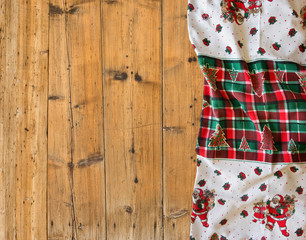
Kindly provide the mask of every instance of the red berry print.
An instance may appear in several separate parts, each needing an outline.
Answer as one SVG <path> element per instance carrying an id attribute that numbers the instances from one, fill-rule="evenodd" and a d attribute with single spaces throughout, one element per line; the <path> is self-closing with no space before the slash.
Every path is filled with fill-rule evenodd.
<path id="1" fill-rule="evenodd" d="M 293 28 L 291 29 L 290 29 L 288 34 L 290 37 L 294 37 L 296 35 L 297 31 Z"/>
<path id="2" fill-rule="evenodd" d="M 254 29 L 253 27 L 250 31 L 250 33 L 253 37 L 257 32 L 258 30 L 254 27 Z"/>
<path id="3" fill-rule="evenodd" d="M 206 38 L 202 40 L 204 44 L 204 45 L 209 46 L 210 45 L 210 41 Z"/>
<path id="4" fill-rule="evenodd" d="M 224 190 L 229 190 L 230 186 L 229 182 L 225 183 L 223 186 Z"/>
<path id="5" fill-rule="evenodd" d="M 299 45 L 299 49 L 303 54 L 305 52 L 306 48 L 306 46 L 304 44 L 300 44 L 302 45 Z"/>
<path id="6" fill-rule="evenodd" d="M 302 236 L 303 235 L 303 231 L 302 228 L 298 228 L 295 232 L 297 236 Z"/>
<path id="7" fill-rule="evenodd" d="M 272 16 L 268 19 L 269 24 L 271 25 L 276 23 L 277 22 L 276 17 Z"/>
<path id="8" fill-rule="evenodd" d="M 241 172 L 240 172 L 238 176 L 236 177 L 240 178 L 240 180 L 244 181 L 242 180 L 246 179 L 246 177 L 245 173 Z"/>
<path id="9" fill-rule="evenodd" d="M 202 181 L 201 179 L 198 183 L 198 185 L 201 187 L 205 186 L 206 182 L 203 178 Z"/>
<path id="10" fill-rule="evenodd" d="M 227 219 L 222 219 L 224 220 L 221 220 L 220 224 L 223 225 L 225 225 L 227 223 Z"/>
<path id="11" fill-rule="evenodd" d="M 208 20 L 209 19 L 209 15 L 207 13 L 203 13 L 205 14 L 202 14 L 202 18 L 205 20 Z"/>
<path id="12" fill-rule="evenodd" d="M 264 55 L 266 52 L 263 48 L 259 47 L 257 53 L 261 55 Z"/>
<path id="13" fill-rule="evenodd" d="M 277 42 L 276 42 L 271 46 L 277 51 L 280 49 L 281 45 Z"/>
<path id="14" fill-rule="evenodd" d="M 244 218 L 248 216 L 248 212 L 245 210 L 244 210 L 239 214 L 244 217 Z"/>
<path id="15" fill-rule="evenodd" d="M 261 185 L 259 188 L 261 191 L 265 191 L 267 189 L 267 185 L 264 183 L 262 184 Z"/>
<path id="16" fill-rule="evenodd" d="M 243 42 L 242 44 L 240 40 L 237 41 L 237 42 L 240 48 L 244 47 L 243 46 Z"/>
<path id="17" fill-rule="evenodd" d="M 226 53 L 231 54 L 232 52 L 232 50 L 230 46 L 227 46 L 225 52 L 228 52 Z"/>
<path id="18" fill-rule="evenodd" d="M 274 173 L 274 177 L 275 175 L 278 179 L 282 177 L 283 175 L 281 171 L 278 171 Z"/>
<path id="19" fill-rule="evenodd" d="M 216 26 L 216 30 L 219 34 L 220 33 L 223 27 L 219 24 Z"/>
<path id="20" fill-rule="evenodd" d="M 242 201 L 247 201 L 249 197 L 248 198 L 248 194 L 243 195 L 242 197 L 240 197 Z"/>
<path id="21" fill-rule="evenodd" d="M 197 159 L 197 166 L 199 167 L 201 164 L 201 160 Z"/>
<path id="22" fill-rule="evenodd" d="M 254 169 L 255 174 L 260 175 L 261 175 L 262 171 L 263 170 L 258 167 Z"/>
<path id="23" fill-rule="evenodd" d="M 290 167 L 290 170 L 295 173 L 296 172 L 299 170 L 297 167 L 293 166 L 294 167 Z"/>
<path id="24" fill-rule="evenodd" d="M 293 9 L 292 14 L 293 16 L 298 17 L 298 15 L 296 11 L 294 10 Z"/>
<path id="25" fill-rule="evenodd" d="M 194 6 L 190 3 L 188 5 L 188 10 L 190 11 L 194 10 Z"/>
<path id="26" fill-rule="evenodd" d="M 300 185 L 299 187 L 297 187 L 296 191 L 299 195 L 303 194 L 303 189 Z"/>

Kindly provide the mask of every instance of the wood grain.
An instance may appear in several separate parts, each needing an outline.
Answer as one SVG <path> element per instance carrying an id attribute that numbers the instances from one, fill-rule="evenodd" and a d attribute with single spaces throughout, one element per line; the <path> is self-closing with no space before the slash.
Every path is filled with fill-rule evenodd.
<path id="1" fill-rule="evenodd" d="M 13 0 L 11 1 L 1 1 L 1 15 L 5 20 L 5 24 L 1 23 L 1 29 L 5 34 L 5 38 L 1 37 L 1 51 L 5 56 L 5 62 L 0 65 L 6 69 L 1 71 L 1 85 L 6 90 L 2 93 L 1 134 L 3 154 L 2 169 L 3 179 L 1 192 L 4 193 L 1 203 L 1 233 L 2 239 L 45 239 L 47 226 L 46 218 L 47 214 L 46 201 L 47 179 L 47 100 L 48 78 L 48 54 L 41 53 L 48 49 L 48 1 L 22 1 Z"/>
<path id="2" fill-rule="evenodd" d="M 188 39 L 187 24 L 187 1 L 135 0 L 49 0 L 8 1 L 0 0 L 0 239 L 66 240 L 141 239 L 151 240 L 170 239 L 177 240 L 189 238 L 192 189 L 196 170 L 195 148 L 200 118 L 203 78 L 194 52 Z"/>
<path id="3" fill-rule="evenodd" d="M 170 0 L 163 2 L 163 99 L 163 169 L 164 177 L 163 181 L 164 193 L 164 238 L 173 240 L 182 239 L 188 239 L 190 232 L 190 218 L 192 202 L 192 190 L 194 183 L 196 167 L 196 157 L 195 150 L 199 124 L 200 111 L 202 106 L 202 79 L 201 72 L 198 66 L 197 59 L 189 41 L 186 18 L 187 10 L 187 2 L 183 1 Z"/>
<path id="4" fill-rule="evenodd" d="M 48 239 L 105 239 L 105 197 L 104 166 L 102 98 L 101 30 L 100 13 L 100 1 L 67 1 L 51 0 L 50 5 L 50 44 L 49 101 L 49 119 L 48 123 L 49 131 L 48 160 L 49 166 L 48 185 Z"/>
<path id="5" fill-rule="evenodd" d="M 103 67 L 104 77 L 103 81 L 104 91 L 105 152 L 106 168 L 107 236 L 111 239 L 162 239 L 162 113 L 161 48 L 161 2 L 150 0 L 141 2 L 134 0 L 122 1 L 103 1 Z"/>

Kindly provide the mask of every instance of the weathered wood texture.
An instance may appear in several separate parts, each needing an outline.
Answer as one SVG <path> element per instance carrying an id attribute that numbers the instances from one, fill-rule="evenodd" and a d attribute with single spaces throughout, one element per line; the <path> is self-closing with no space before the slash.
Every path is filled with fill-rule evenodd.
<path id="1" fill-rule="evenodd" d="M 46 205 L 47 199 L 46 195 L 47 189 L 47 101 L 48 79 L 48 30 L 48 1 L 22 1 L 13 0 L 9 1 L 0 1 L 0 19 L 1 73 L 0 78 L 1 90 L 1 114 L 0 118 L 1 142 L 1 196 L 0 219 L 1 239 L 44 239 L 47 234 L 47 209 Z"/>
<path id="2" fill-rule="evenodd" d="M 192 205 L 192 200 L 191 195 L 195 176 L 192 162 L 196 162 L 195 148 L 200 119 L 200 112 L 203 97 L 202 92 L 203 78 L 191 45 L 189 40 L 186 19 L 187 21 L 186 1 L 164 1 L 163 8 L 163 89 L 163 150 L 163 164 L 164 179 L 163 183 L 164 191 L 164 214 L 165 218 L 164 227 L 164 233 L 165 239 L 185 239 L 189 236 L 190 209 Z"/>
<path id="3" fill-rule="evenodd" d="M 198 131 L 202 101 L 203 78 L 188 37 L 186 16 L 188 2 L 180 0 L 150 0 L 146 1 L 128 0 L 38 0 L 16 1 L 0 0 L 0 194 L 0 239 L 67 240 L 122 239 L 158 239 L 177 240 L 189 238 L 192 192 L 196 170 L 196 155 L 194 150 Z"/>

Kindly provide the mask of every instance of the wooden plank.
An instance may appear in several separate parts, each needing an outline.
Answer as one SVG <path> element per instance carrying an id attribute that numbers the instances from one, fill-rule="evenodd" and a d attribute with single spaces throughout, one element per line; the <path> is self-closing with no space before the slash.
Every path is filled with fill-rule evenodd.
<path id="1" fill-rule="evenodd" d="M 4 176 L 2 184 L 4 188 L 4 204 L 1 208 L 2 234 L 3 239 L 46 239 L 47 234 L 46 209 L 47 167 L 47 100 L 48 78 L 48 54 L 44 54 L 48 47 L 48 1 L 21 1 L 13 0 L 11 1 L 1 1 L 1 16 L 5 16 L 5 26 L 1 25 L 1 31 L 5 31 L 5 74 L 1 73 L 1 83 L 5 90 L 3 94 L 3 110 L 1 118 L 3 149 L 2 169 Z M 4 54 L 3 47 L 1 53 Z"/>
<path id="2" fill-rule="evenodd" d="M 200 70 L 195 53 L 191 46 L 188 35 L 186 14 L 187 14 L 187 1 L 168 0 L 170 1 L 163 1 L 163 61 L 164 65 L 163 72 L 163 134 L 164 164 L 163 168 L 164 176 L 164 213 L 165 217 L 164 226 L 164 239 L 170 240 L 185 239 L 189 238 L 190 228 L 190 215 L 192 208 L 192 189 L 194 184 L 196 169 L 196 157 L 195 150 L 201 112 L 203 91 L 203 77 Z"/>
<path id="3" fill-rule="evenodd" d="M 4 163 L 5 165 L 4 156 L 4 134 L 3 130 L 4 118 L 4 104 L 5 84 L 6 70 L 5 72 L 6 66 L 5 68 L 6 62 L 6 34 L 5 36 L 6 29 L 5 25 L 6 25 L 5 19 L 6 15 L 5 11 L 6 7 L 5 1 L 0 0 L 0 239 L 5 239 L 6 230 L 5 219 L 5 211 L 6 197 L 5 193 L 6 189 L 5 182 L 5 170 Z"/>
<path id="4" fill-rule="evenodd" d="M 101 41 L 100 0 L 86 1 L 74 0 L 70 1 L 50 0 L 50 50 L 49 117 L 48 124 L 49 134 L 48 157 L 49 170 L 48 179 L 48 239 L 105 239 L 105 191 L 104 168 L 103 131 L 102 98 Z"/>
<path id="5" fill-rule="evenodd" d="M 108 239 L 162 239 L 162 114 L 161 47 L 161 1 L 152 0 L 139 2 L 135 0 L 120 0 L 116 1 L 104 0 L 103 5 L 103 64 L 104 78 L 103 82 L 104 90 L 105 150 L 106 170 L 107 233 Z"/>

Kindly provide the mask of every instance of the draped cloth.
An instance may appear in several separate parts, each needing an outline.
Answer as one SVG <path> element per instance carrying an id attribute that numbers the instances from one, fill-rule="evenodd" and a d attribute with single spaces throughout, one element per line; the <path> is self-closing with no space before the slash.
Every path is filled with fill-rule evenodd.
<path id="1" fill-rule="evenodd" d="M 306 239 L 306 225 L 305 221 L 306 203 L 305 189 L 306 135 L 306 0 L 188 0 L 187 19 L 189 39 L 197 56 L 200 68 L 203 73 L 203 101 L 198 135 L 195 148 L 197 156 L 197 173 L 192 196 L 193 202 L 191 218 L 190 240 L 211 239 Z"/>

